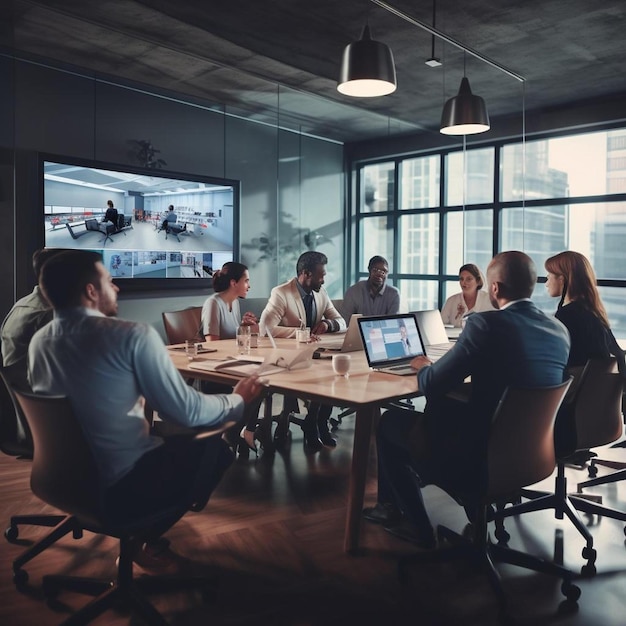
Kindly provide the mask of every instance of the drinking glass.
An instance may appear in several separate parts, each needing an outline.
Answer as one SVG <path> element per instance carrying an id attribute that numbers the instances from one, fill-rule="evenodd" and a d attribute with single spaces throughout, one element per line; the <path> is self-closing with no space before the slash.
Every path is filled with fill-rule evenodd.
<path id="1" fill-rule="evenodd" d="M 193 361 L 198 355 L 198 343 L 194 340 L 185 340 L 185 352 L 189 361 Z"/>
<path id="2" fill-rule="evenodd" d="M 250 355 L 251 338 L 251 334 L 250 327 L 241 325 L 237 331 L 237 342 L 238 354 L 243 355 Z"/>
<path id="3" fill-rule="evenodd" d="M 332 356 L 332 364 L 335 374 L 343 376 L 347 379 L 349 376 L 349 372 L 351 364 L 351 356 L 348 354 L 336 354 Z"/>

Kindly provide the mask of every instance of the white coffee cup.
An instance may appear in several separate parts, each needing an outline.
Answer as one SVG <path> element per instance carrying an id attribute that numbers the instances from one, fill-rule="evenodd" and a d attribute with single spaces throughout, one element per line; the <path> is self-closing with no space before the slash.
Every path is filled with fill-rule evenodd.
<path id="1" fill-rule="evenodd" d="M 332 356 L 332 363 L 333 369 L 336 374 L 348 378 L 351 365 L 351 355 L 347 354 L 336 354 Z"/>
<path id="2" fill-rule="evenodd" d="M 309 328 L 306 328 L 302 329 L 297 329 L 296 332 L 296 338 L 297 342 L 302 343 L 308 343 L 310 340 L 310 330 Z"/>

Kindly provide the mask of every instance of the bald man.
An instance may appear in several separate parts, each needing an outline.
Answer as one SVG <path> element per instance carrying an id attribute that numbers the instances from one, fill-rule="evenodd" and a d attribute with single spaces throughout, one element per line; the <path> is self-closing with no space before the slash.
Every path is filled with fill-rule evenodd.
<path id="1" fill-rule="evenodd" d="M 459 490 L 481 485 L 486 475 L 485 461 L 490 422 L 501 395 L 507 386 L 534 387 L 554 386 L 563 382 L 570 344 L 568 332 L 558 320 L 543 313 L 530 300 L 537 278 L 535 265 L 530 257 L 518 250 L 497 254 L 488 266 L 486 287 L 495 310 L 472 314 L 454 347 L 433 365 L 426 356 L 416 357 L 411 364 L 416 371 L 419 387 L 427 401 L 425 413 L 396 409 L 386 412 L 382 418 L 377 435 L 378 455 L 378 502 L 375 507 L 364 510 L 364 517 L 370 521 L 384 524 L 389 532 L 424 548 L 434 547 L 435 541 L 432 528 L 412 472 L 417 473 L 423 485 L 436 480 Z M 466 388 L 466 400 L 452 399 L 448 394 L 462 387 Z M 464 385 L 464 380 L 471 375 L 471 385 Z"/>

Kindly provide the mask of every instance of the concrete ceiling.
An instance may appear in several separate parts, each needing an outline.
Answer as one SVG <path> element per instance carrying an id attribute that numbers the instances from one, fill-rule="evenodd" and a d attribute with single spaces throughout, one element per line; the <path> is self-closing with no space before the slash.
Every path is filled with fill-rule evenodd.
<path id="1" fill-rule="evenodd" d="M 194 101 L 226 107 L 231 112 L 343 142 L 420 132 L 437 133 L 443 101 L 456 94 L 463 72 L 464 54 L 452 45 L 435 38 L 435 54 L 444 64 L 434 69 L 425 64 L 432 51 L 432 35 L 368 0 L 11 0 L 12 17 L 2 32 L 2 42 L 25 55 L 85 69 L 96 76 L 121 78 L 173 94 L 183 94 Z M 471 55 L 465 55 L 466 72 L 474 92 L 486 100 L 494 127 L 498 118 L 519 115 L 521 111 L 544 111 L 593 100 L 607 100 L 626 93 L 626 0 L 606 0 L 594 4 L 586 0 L 436 0 L 436 29 L 526 79 L 524 84 Z M 393 95 L 370 99 L 353 99 L 337 93 L 336 84 L 343 48 L 358 38 L 367 20 L 374 38 L 391 46 L 396 62 L 398 89 Z M 388 0 L 390 5 L 424 23 L 433 24 L 433 1 Z"/>

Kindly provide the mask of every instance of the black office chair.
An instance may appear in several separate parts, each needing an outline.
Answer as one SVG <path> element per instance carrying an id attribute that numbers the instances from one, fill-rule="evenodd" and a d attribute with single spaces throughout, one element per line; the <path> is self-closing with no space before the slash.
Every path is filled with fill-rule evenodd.
<path id="1" fill-rule="evenodd" d="M 46 596 L 54 596 L 63 589 L 89 594 L 101 594 L 64 622 L 67 626 L 87 623 L 109 609 L 121 606 L 137 612 L 147 623 L 163 625 L 167 623 L 141 593 L 183 590 L 197 587 L 206 592 L 214 585 L 213 581 L 204 577 L 164 576 L 133 578 L 133 554 L 135 546 L 150 538 L 150 530 L 156 527 L 163 529 L 174 525 L 189 509 L 200 510 L 207 502 L 183 503 L 165 508 L 158 512 L 122 520 L 114 519 L 105 511 L 101 503 L 98 474 L 94 460 L 67 398 L 16 392 L 16 396 L 29 424 L 34 440 L 34 452 L 31 476 L 31 488 L 34 494 L 44 501 L 66 512 L 73 523 L 91 532 L 118 538 L 121 542 L 116 581 L 57 575 L 43 576 L 42 588 Z M 201 433 L 199 437 L 218 436 L 235 422 L 228 422 L 219 428 Z"/>
<path id="2" fill-rule="evenodd" d="M 407 582 L 409 564 L 444 561 L 461 558 L 473 560 L 485 573 L 498 599 L 502 616 L 507 616 L 507 603 L 499 575 L 492 561 L 504 562 L 559 577 L 562 581 L 561 591 L 570 603 L 575 603 L 581 594 L 580 589 L 572 583 L 573 573 L 558 565 L 535 556 L 500 545 L 490 543 L 488 535 L 488 523 L 492 503 L 512 497 L 524 486 L 540 481 L 551 474 L 555 466 L 553 431 L 555 416 L 570 384 L 571 380 L 554 387 L 529 389 L 509 388 L 505 391 L 493 417 L 490 432 L 486 459 L 487 467 L 487 485 L 477 487 L 473 493 L 464 492 L 445 484 L 434 481 L 468 511 L 476 512 L 470 519 L 473 533 L 460 535 L 443 526 L 437 527 L 438 540 L 452 543 L 452 548 L 410 555 L 399 560 L 398 570 L 401 580 Z"/>
<path id="3" fill-rule="evenodd" d="M 67 524 L 68 516 L 64 514 L 33 514 L 11 516 L 9 524 L 4 533 L 6 539 L 12 543 L 16 543 L 20 537 L 20 526 L 28 525 L 55 528 L 49 534 L 31 546 L 13 561 L 14 582 L 18 587 L 28 580 L 21 572 L 24 565 L 62 537 L 72 532 L 75 539 L 82 538 L 82 530 L 79 525 Z M 0 369 L 0 450 L 8 455 L 22 459 L 33 460 L 33 443 L 30 429 L 4 372 Z"/>
<path id="4" fill-rule="evenodd" d="M 574 431 L 574 448 L 584 450 L 613 442 L 621 436 L 623 430 L 621 412 L 622 378 L 616 371 L 615 358 L 590 360 L 585 367 L 573 399 L 571 410 L 564 406 L 564 418 L 570 417 Z M 500 523 L 503 518 L 539 510 L 554 509 L 556 519 L 562 519 L 566 515 L 585 540 L 586 544 L 582 551 L 582 557 L 588 561 L 581 569 L 582 575 L 591 576 L 596 573 L 595 561 L 597 557 L 593 537 L 577 511 L 581 511 L 589 515 L 598 515 L 626 521 L 626 512 L 608 508 L 576 494 L 568 494 L 565 473 L 565 463 L 572 450 L 565 450 L 564 456 L 557 456 L 557 471 L 554 492 L 546 492 L 529 489 L 523 489 L 520 494 L 528 501 L 498 510 L 496 520 Z M 505 544 L 508 540 L 508 534 L 501 525 L 495 536 Z M 559 420 L 563 417 L 559 413 Z"/>

